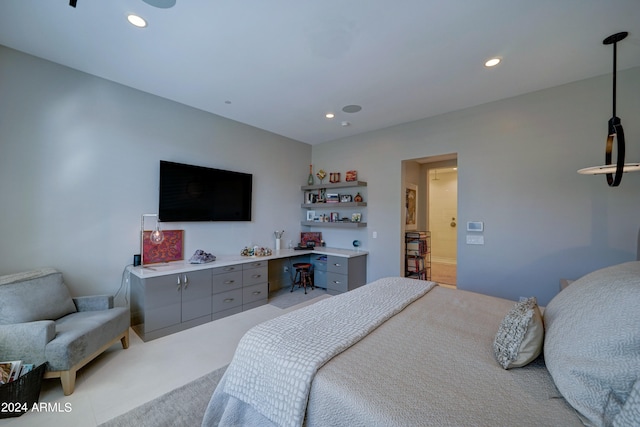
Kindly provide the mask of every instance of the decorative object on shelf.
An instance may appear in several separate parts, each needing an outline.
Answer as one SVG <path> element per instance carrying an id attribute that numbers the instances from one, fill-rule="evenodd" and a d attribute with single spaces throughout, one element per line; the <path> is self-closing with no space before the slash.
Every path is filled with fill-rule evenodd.
<path id="1" fill-rule="evenodd" d="M 188 261 L 192 264 L 202 264 L 212 262 L 216 260 L 216 257 L 210 253 L 208 253 L 200 249 L 197 249 L 194 254 Z"/>
<path id="2" fill-rule="evenodd" d="M 354 222 L 361 222 L 362 214 L 360 213 L 352 213 L 351 221 Z"/>
<path id="3" fill-rule="evenodd" d="M 363 200 L 363 199 L 359 192 L 354 196 L 354 201 L 357 202 L 362 202 Z"/>
<path id="4" fill-rule="evenodd" d="M 342 175 L 338 172 L 333 172 L 331 173 L 330 174 L 330 183 L 336 183 L 340 182 L 341 177 L 339 176 Z"/>
<path id="5" fill-rule="evenodd" d="M 337 212 L 331 212 L 330 215 L 330 222 L 338 222 L 340 220 L 339 213 Z"/>
<path id="6" fill-rule="evenodd" d="M 306 214 L 306 220 L 309 221 L 314 221 L 315 219 L 315 215 L 316 215 L 315 211 L 308 210 Z"/>
<path id="7" fill-rule="evenodd" d="M 312 169 L 312 165 L 310 165 L 309 174 L 307 183 L 309 184 L 307 185 L 313 185 L 314 183 L 314 179 Z"/>
<path id="8" fill-rule="evenodd" d="M 603 40 L 603 44 L 608 45 L 613 43 L 613 101 L 612 116 L 608 123 L 608 133 L 605 150 L 606 165 L 584 168 L 577 171 L 581 174 L 606 174 L 606 178 L 607 182 L 610 187 L 617 187 L 620 183 L 624 172 L 640 171 L 640 163 L 625 163 L 625 142 L 623 129 L 620 118 L 616 117 L 616 73 L 617 51 L 617 43 L 627 37 L 628 32 L 621 32 L 611 35 Z M 617 148 L 616 146 L 617 157 L 615 165 L 612 164 L 612 158 L 613 142 L 614 138 L 617 139 Z"/>
<path id="9" fill-rule="evenodd" d="M 143 231 L 142 236 L 142 252 L 141 250 L 142 265 L 175 261 L 184 260 L 183 247 L 183 230 L 164 230 L 164 240 L 159 244 L 152 243 L 150 239 L 151 231 Z"/>
<path id="10" fill-rule="evenodd" d="M 308 242 L 313 242 L 315 247 L 316 246 L 320 246 L 322 242 L 322 233 L 320 232 L 301 232 L 300 239 L 300 246 L 304 247 L 308 247 Z"/>
<path id="11" fill-rule="evenodd" d="M 405 230 L 417 230 L 417 200 L 418 196 L 417 191 L 417 186 L 414 184 L 407 184 L 405 191 Z"/>
<path id="12" fill-rule="evenodd" d="M 265 256 L 271 256 L 273 253 L 271 249 L 263 247 L 254 246 L 252 247 L 244 247 L 241 251 L 241 256 L 258 256 L 256 257 Z"/>
<path id="13" fill-rule="evenodd" d="M 361 242 L 358 240 L 354 240 L 352 243 L 353 247 L 357 249 L 361 246 Z"/>
<path id="14" fill-rule="evenodd" d="M 336 203 L 340 201 L 339 196 L 337 193 L 326 193 L 326 203 Z"/>
<path id="15" fill-rule="evenodd" d="M 352 196 L 350 195 L 340 195 L 340 202 L 352 202 Z"/>
<path id="16" fill-rule="evenodd" d="M 326 176 L 326 172 L 322 169 L 320 169 L 316 174 L 316 175 L 320 181 L 320 184 L 324 183 L 323 182 L 323 180 Z"/>
<path id="17" fill-rule="evenodd" d="M 284 233 L 284 230 L 278 231 L 277 229 L 275 232 L 274 230 L 275 242 L 275 250 L 280 250 L 281 248 L 281 239 Z"/>
<path id="18" fill-rule="evenodd" d="M 350 170 L 346 172 L 346 181 L 349 182 L 357 181 L 357 171 L 353 170 Z"/>

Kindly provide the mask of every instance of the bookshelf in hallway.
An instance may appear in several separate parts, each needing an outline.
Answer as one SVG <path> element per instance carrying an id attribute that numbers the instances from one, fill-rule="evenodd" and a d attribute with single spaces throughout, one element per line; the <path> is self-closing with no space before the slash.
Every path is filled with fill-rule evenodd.
<path id="1" fill-rule="evenodd" d="M 429 231 L 409 231 L 405 233 L 405 277 L 408 277 L 423 280 L 431 280 L 431 243 L 430 245 L 431 236 Z"/>

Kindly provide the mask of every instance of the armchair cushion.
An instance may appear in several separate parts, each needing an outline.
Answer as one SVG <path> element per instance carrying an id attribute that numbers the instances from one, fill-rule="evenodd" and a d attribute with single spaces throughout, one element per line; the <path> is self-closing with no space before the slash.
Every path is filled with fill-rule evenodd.
<path id="1" fill-rule="evenodd" d="M 62 274 L 51 268 L 45 268 L 25 273 L 3 276 L 0 282 L 0 298 L 3 308 L 0 312 L 0 324 L 11 324 L 42 320 L 56 320 L 66 315 L 77 311 L 76 307 L 65 284 L 62 279 Z"/>
<path id="2" fill-rule="evenodd" d="M 74 297 L 73 300 L 77 309 L 77 311 L 81 312 L 88 311 L 94 311 L 107 310 L 113 308 L 113 296 L 109 295 L 96 295 L 94 296 L 90 296 Z"/>

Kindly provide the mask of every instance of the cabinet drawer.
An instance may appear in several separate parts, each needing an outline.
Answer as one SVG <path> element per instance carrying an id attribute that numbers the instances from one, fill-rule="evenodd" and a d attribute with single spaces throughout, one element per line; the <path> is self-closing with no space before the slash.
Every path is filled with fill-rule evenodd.
<path id="1" fill-rule="evenodd" d="M 243 289 L 235 289 L 233 290 L 213 295 L 212 308 L 212 312 L 214 313 L 225 310 L 243 305 L 242 304 Z"/>
<path id="2" fill-rule="evenodd" d="M 228 265 L 230 266 L 217 267 L 212 269 L 212 273 L 214 276 L 216 275 L 237 271 L 241 271 L 243 266 L 239 265 Z"/>
<path id="3" fill-rule="evenodd" d="M 241 288 L 243 279 L 241 270 L 224 273 L 213 276 L 213 289 L 212 293 L 214 294 L 227 291 L 234 289 Z"/>
<path id="4" fill-rule="evenodd" d="M 327 272 L 327 277 L 326 288 L 329 289 L 342 292 L 348 292 L 348 276 L 346 275 L 336 273 L 332 272 Z"/>
<path id="5" fill-rule="evenodd" d="M 246 287 L 243 288 L 243 305 L 252 303 L 259 300 L 267 299 L 268 295 L 268 284 L 267 282 L 255 285 Z"/>
<path id="6" fill-rule="evenodd" d="M 332 256 L 327 256 L 327 271 L 337 273 L 344 274 L 348 274 L 348 258 Z"/>
<path id="7" fill-rule="evenodd" d="M 268 267 L 268 261 L 256 261 L 252 262 L 243 264 L 243 270 L 253 269 L 258 268 L 264 267 Z"/>
<path id="8" fill-rule="evenodd" d="M 246 286 L 264 282 L 266 283 L 268 280 L 268 267 L 265 265 L 264 267 L 256 268 L 255 269 L 243 270 L 243 282 L 244 286 Z"/>

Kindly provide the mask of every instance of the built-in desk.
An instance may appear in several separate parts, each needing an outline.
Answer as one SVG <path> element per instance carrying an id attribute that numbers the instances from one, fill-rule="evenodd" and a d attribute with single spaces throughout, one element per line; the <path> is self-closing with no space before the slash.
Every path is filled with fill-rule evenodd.
<path id="1" fill-rule="evenodd" d="M 266 304 L 268 300 L 270 278 L 280 273 L 283 260 L 306 257 L 313 263 L 320 282 L 316 286 L 326 288 L 329 294 L 341 293 L 366 284 L 366 251 L 323 247 L 310 250 L 299 250 L 287 249 L 274 251 L 272 255 L 263 257 L 247 257 L 239 255 L 218 255 L 216 261 L 204 264 L 191 264 L 187 261 L 182 261 L 129 268 L 131 325 L 135 332 L 145 341 L 157 338 Z"/>

